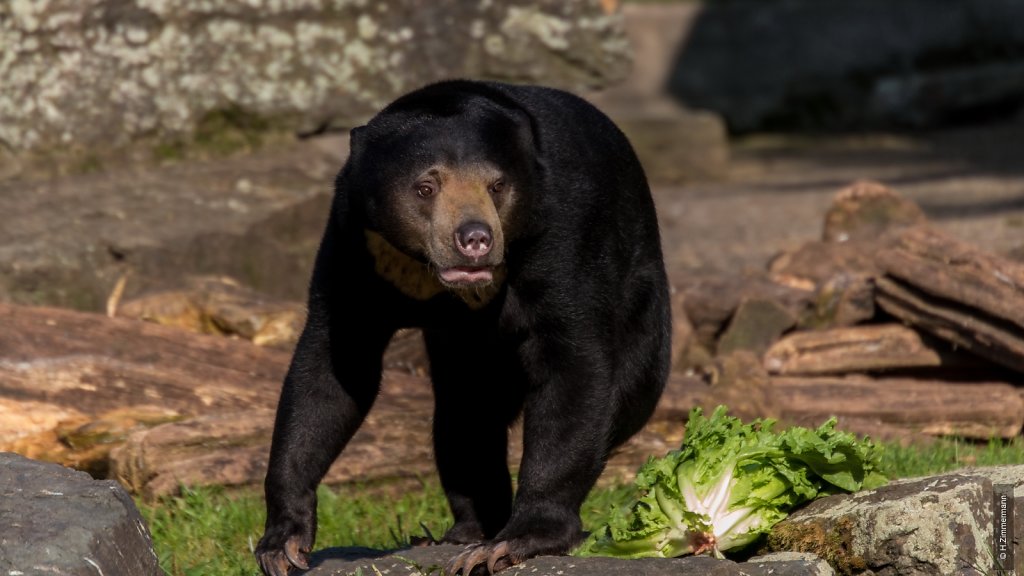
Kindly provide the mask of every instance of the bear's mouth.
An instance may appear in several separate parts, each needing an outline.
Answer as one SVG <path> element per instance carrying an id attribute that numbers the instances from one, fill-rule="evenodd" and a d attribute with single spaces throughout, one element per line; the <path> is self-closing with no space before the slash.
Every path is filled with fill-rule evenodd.
<path id="1" fill-rule="evenodd" d="M 487 266 L 457 266 L 444 269 L 439 272 L 440 279 L 446 284 L 456 286 L 465 286 L 486 284 L 493 282 L 493 267 Z"/>

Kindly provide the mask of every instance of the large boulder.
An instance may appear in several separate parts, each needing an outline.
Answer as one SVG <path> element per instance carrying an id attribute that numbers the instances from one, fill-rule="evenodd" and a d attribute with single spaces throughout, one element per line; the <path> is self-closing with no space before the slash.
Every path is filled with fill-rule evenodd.
<path id="1" fill-rule="evenodd" d="M 206 124 L 231 123 L 286 126 L 300 132 L 361 123 L 383 104 L 418 85 L 448 77 L 468 77 L 531 81 L 578 89 L 594 88 L 623 77 L 629 66 L 628 46 L 614 2 L 541 0 L 466 3 L 450 0 L 425 3 L 415 0 L 296 0 L 291 2 L 215 0 L 195 4 L 146 0 L 42 0 L 0 3 L 0 42 L 6 47 L 0 65 L 5 90 L 0 95 L 0 142 L 6 148 L 118 146 L 144 135 L 187 135 Z"/>
<path id="2" fill-rule="evenodd" d="M 686 38 L 685 32 L 692 23 L 697 3 L 665 2 L 631 2 L 623 4 L 622 13 L 626 34 L 633 52 L 633 66 L 626 80 L 587 97 L 611 116 L 627 136 L 644 167 L 648 180 L 654 185 L 677 185 L 697 181 L 722 179 L 727 175 L 729 164 L 729 142 L 724 120 L 717 114 L 704 110 L 691 109 L 672 99 L 665 90 L 674 56 Z"/>
<path id="3" fill-rule="evenodd" d="M 0 525 L 3 531 L 0 540 L 0 571 L 4 574 L 59 574 L 73 576 L 117 575 L 150 576 L 162 575 L 148 529 L 129 495 L 114 481 L 94 481 L 89 475 L 54 464 L 41 463 L 10 453 L 0 453 Z"/>
<path id="4" fill-rule="evenodd" d="M 774 527 L 768 539 L 769 548 L 776 550 L 812 552 L 827 560 L 838 572 L 885 575 L 906 574 L 984 574 L 993 572 L 994 516 L 994 487 L 1003 486 L 1019 515 L 1024 512 L 1017 497 L 1024 482 L 1024 465 L 966 470 L 930 477 L 895 481 L 879 489 L 847 495 L 832 496 L 813 502 Z"/>

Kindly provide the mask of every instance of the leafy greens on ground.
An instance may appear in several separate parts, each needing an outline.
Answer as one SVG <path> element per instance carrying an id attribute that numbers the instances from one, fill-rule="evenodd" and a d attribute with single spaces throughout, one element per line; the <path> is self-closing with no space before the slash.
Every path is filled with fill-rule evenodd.
<path id="1" fill-rule="evenodd" d="M 763 419 L 744 425 L 738 418 L 727 416 L 725 407 L 719 406 L 708 419 L 698 407 L 691 411 L 682 447 L 662 458 L 652 458 L 638 470 L 636 482 L 640 498 L 630 506 L 612 511 L 607 525 L 595 531 L 576 554 L 630 558 L 663 557 L 710 553 L 721 558 L 722 552 L 750 544 L 799 505 L 820 496 L 882 486 L 887 480 L 879 471 L 879 450 L 869 439 L 859 440 L 852 434 L 836 430 L 835 417 L 814 430 L 797 426 L 774 433 L 775 420 Z"/>

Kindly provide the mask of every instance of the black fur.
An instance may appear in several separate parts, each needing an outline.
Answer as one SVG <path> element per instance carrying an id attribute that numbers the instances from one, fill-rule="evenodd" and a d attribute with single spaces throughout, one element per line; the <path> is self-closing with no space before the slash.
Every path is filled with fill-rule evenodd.
<path id="1" fill-rule="evenodd" d="M 309 316 L 281 393 L 266 484 L 267 524 L 256 553 L 266 574 L 281 575 L 314 545 L 316 486 L 369 411 L 380 386 L 384 348 L 397 328 L 415 326 L 424 328 L 436 398 L 434 440 L 438 470 L 456 521 L 444 540 L 501 545 L 502 567 L 539 554 L 564 554 L 581 539 L 580 505 L 598 477 L 611 450 L 640 429 L 653 410 L 668 374 L 670 321 L 667 286 L 654 207 L 643 171 L 626 139 L 607 117 L 575 95 L 547 88 L 463 81 L 434 84 L 399 99 L 353 134 L 351 156 L 338 177 L 332 211 L 316 261 L 309 297 Z M 418 261 L 429 260 L 395 214 L 410 175 L 434 162 L 486 161 L 498 166 L 516 191 L 503 218 L 507 275 L 498 293 L 483 307 L 472 307 L 448 290 L 424 301 L 407 296 L 375 273 L 373 256 L 367 249 L 365 230 L 373 230 Z M 522 414 L 525 446 L 515 499 L 506 462 L 508 426 Z"/>

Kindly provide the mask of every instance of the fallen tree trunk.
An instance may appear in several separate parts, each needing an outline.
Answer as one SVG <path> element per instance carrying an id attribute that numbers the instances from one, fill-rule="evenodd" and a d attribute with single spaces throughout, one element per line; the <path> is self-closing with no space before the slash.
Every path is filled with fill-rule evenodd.
<path id="1" fill-rule="evenodd" d="M 903 369 L 948 366 L 960 366 L 971 361 L 952 351 L 950 346 L 940 342 L 928 342 L 916 331 L 900 324 L 881 324 L 792 333 L 775 343 L 764 355 L 765 368 L 771 373 L 785 375 L 812 375 L 886 371 Z"/>
<path id="2" fill-rule="evenodd" d="M 23 401 L 43 402 L 74 409 L 84 414 L 93 415 L 130 405 L 154 405 L 188 414 L 275 404 L 290 356 L 287 352 L 256 347 L 250 343 L 220 337 L 191 334 L 180 330 L 131 319 L 109 318 L 95 314 L 52 308 L 23 307 L 0 303 L 0 380 L 0 396 Z"/>
<path id="3" fill-rule="evenodd" d="M 112 475 L 134 492 L 148 499 L 177 492 L 181 486 L 250 486 L 259 484 L 265 477 L 273 425 L 273 410 L 258 409 L 206 415 L 134 432 L 124 444 L 114 449 L 110 456 Z M 429 380 L 395 371 L 386 371 L 379 396 L 363 424 L 323 480 L 330 484 L 377 481 L 415 481 L 435 474 L 431 432 L 433 398 Z M 707 385 L 697 379 L 673 377 L 652 422 L 612 455 L 604 476 L 605 482 L 630 479 L 639 465 L 652 455 L 662 455 L 678 446 L 682 439 L 686 415 L 708 389 Z M 521 430 L 517 426 L 510 435 L 509 465 L 517 470 L 522 452 Z"/>
<path id="4" fill-rule="evenodd" d="M 819 421 L 830 416 L 862 420 L 874 419 L 884 424 L 931 435 L 959 436 L 987 440 L 995 437 L 1010 438 L 1020 435 L 1024 421 L 1024 402 L 1015 387 L 1007 383 L 989 382 L 955 383 L 904 378 L 871 378 L 858 376 L 845 378 L 777 377 L 770 380 L 771 391 L 780 399 L 781 417 L 798 421 Z"/>
<path id="5" fill-rule="evenodd" d="M 275 411 L 268 408 L 205 415 L 136 432 L 111 453 L 112 476 L 135 492 L 149 498 L 177 492 L 181 486 L 221 485 L 226 486 L 258 485 L 266 474 Z M 380 395 L 365 421 L 328 473 L 325 481 L 331 483 L 388 479 L 411 479 L 431 475 L 434 471 L 431 441 L 432 394 L 429 382 L 420 377 L 389 371 L 384 376 Z"/>

